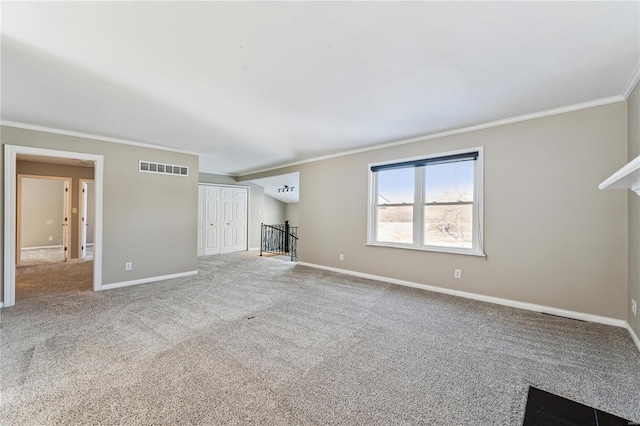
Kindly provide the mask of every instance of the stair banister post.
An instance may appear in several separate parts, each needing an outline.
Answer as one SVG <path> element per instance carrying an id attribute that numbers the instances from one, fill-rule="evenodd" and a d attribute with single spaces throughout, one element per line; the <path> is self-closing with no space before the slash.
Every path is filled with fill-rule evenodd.
<path id="1" fill-rule="evenodd" d="M 287 253 L 289 252 L 289 221 L 287 220 L 285 220 L 285 229 L 284 252 Z"/>

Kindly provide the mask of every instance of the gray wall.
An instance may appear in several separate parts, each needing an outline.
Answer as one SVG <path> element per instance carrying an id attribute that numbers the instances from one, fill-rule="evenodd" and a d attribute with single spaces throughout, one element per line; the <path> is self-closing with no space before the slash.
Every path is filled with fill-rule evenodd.
<path id="1" fill-rule="evenodd" d="M 1 143 L 104 155 L 103 240 L 103 284 L 108 284 L 191 271 L 196 270 L 198 156 L 139 147 L 2 126 L 0 130 Z M 190 176 L 185 177 L 138 173 L 138 160 L 145 160 L 190 166 Z M 133 262 L 133 271 L 124 271 L 124 264 L 128 261 Z M 4 189 L 4 162 L 2 162 L 1 184 Z"/>
<path id="2" fill-rule="evenodd" d="M 627 162 L 627 110 L 624 102 L 445 137 L 309 163 L 241 177 L 239 181 L 300 171 L 299 219 L 301 223 L 299 255 L 301 261 L 485 295 L 622 319 L 627 318 L 627 221 L 627 194 L 623 191 L 599 191 L 598 184 Z M 368 164 L 484 145 L 485 160 L 484 239 L 487 258 L 451 254 L 366 246 L 367 222 Z M 454 268 L 462 269 L 463 277 L 460 281 L 453 278 Z M 342 252 L 345 257 L 343 263 L 337 259 Z"/>
<path id="3" fill-rule="evenodd" d="M 629 229 L 628 252 L 628 295 L 627 306 L 628 310 L 627 317 L 628 322 L 638 337 L 640 337 L 640 316 L 633 316 L 631 309 L 631 299 L 635 299 L 640 305 L 640 197 L 635 193 L 631 191 L 626 191 L 628 199 L 628 223 Z M 640 85 L 637 84 L 627 102 L 628 114 L 628 161 L 640 155 Z"/>
<path id="4" fill-rule="evenodd" d="M 21 211 L 20 248 L 51 246 L 61 245 L 63 238 L 64 208 L 64 181 L 56 179 L 26 178 L 21 179 Z"/>
<path id="5" fill-rule="evenodd" d="M 286 203 L 285 206 L 285 219 L 288 220 L 291 226 L 299 226 L 299 222 L 298 203 Z"/>
<path id="6" fill-rule="evenodd" d="M 94 169 L 91 167 L 86 167 L 74 166 L 27 161 L 17 161 L 16 165 L 17 173 L 22 174 L 44 176 L 67 177 L 72 178 L 71 189 L 71 204 L 79 213 L 80 195 L 81 188 L 79 183 L 80 179 L 94 179 Z M 77 259 L 79 256 L 79 214 L 69 211 L 69 225 L 71 228 L 71 241 L 68 242 L 69 255 L 71 259 Z"/>
<path id="7" fill-rule="evenodd" d="M 255 248 L 259 248 L 260 242 L 261 223 L 263 222 L 264 190 L 261 186 L 248 182 L 239 182 L 233 177 L 229 176 L 205 173 L 199 173 L 199 183 L 206 183 L 230 185 L 240 185 L 249 187 L 249 197 L 248 234 L 249 242 L 248 246 L 250 249 Z"/>
<path id="8" fill-rule="evenodd" d="M 270 196 L 265 194 L 264 199 L 264 211 L 263 220 L 265 224 L 283 224 L 285 220 L 285 204 L 278 200 Z"/>

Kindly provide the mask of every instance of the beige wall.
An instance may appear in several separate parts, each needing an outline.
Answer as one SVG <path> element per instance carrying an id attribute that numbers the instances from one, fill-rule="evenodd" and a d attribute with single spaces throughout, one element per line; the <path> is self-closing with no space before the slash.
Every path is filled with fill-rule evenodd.
<path id="1" fill-rule="evenodd" d="M 285 216 L 286 220 L 288 220 L 291 226 L 299 226 L 299 222 L 298 203 L 287 203 L 285 206 Z"/>
<path id="2" fill-rule="evenodd" d="M 199 173 L 199 182 L 202 183 L 220 184 L 227 185 L 237 185 L 238 183 L 236 179 L 231 176 L 214 174 L 206 173 Z"/>
<path id="3" fill-rule="evenodd" d="M 20 212 L 20 248 L 51 246 L 62 245 L 63 239 L 64 207 L 64 180 L 23 177 L 21 181 Z"/>
<path id="4" fill-rule="evenodd" d="M 260 244 L 260 230 L 263 219 L 264 191 L 263 187 L 249 182 L 239 182 L 233 177 L 229 176 L 205 173 L 199 173 L 199 183 L 206 183 L 230 185 L 240 185 L 249 187 L 249 202 L 248 229 L 249 249 L 255 248 L 259 248 Z"/>
<path id="5" fill-rule="evenodd" d="M 640 336 L 640 311 L 636 317 L 631 313 L 631 299 L 636 300 L 640 305 L 640 197 L 635 193 L 631 191 L 626 191 L 628 199 L 628 223 L 629 229 L 628 252 L 628 281 L 627 320 L 637 336 Z M 627 102 L 628 118 L 628 161 L 640 155 L 640 85 L 636 85 Z"/>
<path id="6" fill-rule="evenodd" d="M 599 191 L 597 185 L 627 161 L 627 120 L 626 103 L 613 104 L 471 132 L 294 166 L 258 174 L 243 176 L 241 180 L 300 171 L 299 221 L 305 225 L 300 230 L 300 261 L 419 283 L 626 320 L 627 278 L 627 225 L 626 221 L 627 195 L 622 191 Z M 366 246 L 367 218 L 368 164 L 466 148 L 484 146 L 485 162 L 484 239 L 487 258 L 450 254 Z M 459 281 L 453 278 L 454 268 L 462 269 L 463 278 Z M 345 257 L 343 263 L 337 259 L 342 252 Z"/>
<path id="7" fill-rule="evenodd" d="M 103 155 L 104 159 L 103 236 L 103 285 L 197 270 L 196 255 L 198 156 L 191 155 L 41 132 L 2 126 L 0 143 Z M 144 173 L 138 173 L 138 160 L 145 160 L 190 166 L 190 176 L 186 177 Z M 124 271 L 124 265 L 128 261 L 133 262 L 133 271 Z M 4 162 L 3 163 L 1 177 L 4 173 Z"/>
<path id="8" fill-rule="evenodd" d="M 282 202 L 270 196 L 266 195 L 264 197 L 264 211 L 263 220 L 265 224 L 273 225 L 274 224 L 283 224 L 285 220 L 285 203 Z"/>
<path id="9" fill-rule="evenodd" d="M 80 179 L 94 179 L 94 169 L 90 167 L 85 167 L 43 163 L 39 162 L 25 161 L 17 161 L 16 168 L 18 174 L 61 177 L 68 177 L 72 179 L 71 188 L 71 201 L 72 209 L 74 208 L 80 211 Z M 68 242 L 69 255 L 71 259 L 77 259 L 79 256 L 79 213 L 74 213 L 70 210 L 69 215 L 69 224 L 71 231 L 71 241 Z"/>

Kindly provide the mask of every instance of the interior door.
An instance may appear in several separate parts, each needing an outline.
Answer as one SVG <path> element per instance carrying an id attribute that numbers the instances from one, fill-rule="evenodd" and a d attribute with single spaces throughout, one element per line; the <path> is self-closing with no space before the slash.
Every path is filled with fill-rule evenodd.
<path id="1" fill-rule="evenodd" d="M 240 188 L 238 189 L 234 189 L 234 212 L 233 235 L 234 239 L 233 244 L 233 251 L 242 251 L 247 250 L 248 239 L 247 238 L 247 224 L 248 202 L 248 188 Z"/>
<path id="2" fill-rule="evenodd" d="M 205 212 L 206 222 L 205 245 L 205 255 L 219 254 L 221 252 L 220 241 L 220 229 L 221 225 L 220 216 L 220 187 L 216 186 L 205 186 Z"/>
<path id="3" fill-rule="evenodd" d="M 87 249 L 87 228 L 88 196 L 88 185 L 86 181 L 82 181 L 81 198 L 81 235 L 81 254 L 80 259 L 85 261 Z"/>
<path id="4" fill-rule="evenodd" d="M 70 186 L 68 180 L 64 180 L 64 189 L 63 196 L 64 198 L 63 202 L 64 210 L 63 214 L 64 220 L 62 225 L 63 231 L 62 229 L 64 260 L 65 262 L 69 261 L 69 257 L 70 255 L 68 247 L 69 240 L 69 236 L 68 234 L 70 229 L 69 226 L 69 203 L 70 199 L 69 194 Z"/>
<path id="5" fill-rule="evenodd" d="M 198 192 L 198 219 L 197 242 L 197 255 L 200 256 L 205 255 L 206 239 L 207 226 L 206 207 L 206 186 L 202 185 L 199 185 Z"/>
<path id="6" fill-rule="evenodd" d="M 222 194 L 221 199 L 222 232 L 221 253 L 228 253 L 234 251 L 234 232 L 233 228 L 234 216 L 234 189 L 230 187 L 224 187 L 220 190 Z"/>
<path id="7" fill-rule="evenodd" d="M 248 188 L 223 187 L 221 201 L 222 205 L 222 236 L 221 253 L 226 253 L 245 250 L 247 249 L 247 220 L 248 198 Z"/>

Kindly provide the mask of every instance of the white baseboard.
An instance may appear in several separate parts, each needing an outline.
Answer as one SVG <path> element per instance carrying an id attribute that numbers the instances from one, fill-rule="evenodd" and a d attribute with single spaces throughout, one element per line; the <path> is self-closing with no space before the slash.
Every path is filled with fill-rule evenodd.
<path id="1" fill-rule="evenodd" d="M 51 245 L 49 246 L 42 246 L 26 247 L 22 247 L 21 250 L 29 250 L 46 249 L 63 248 L 63 245 Z"/>
<path id="2" fill-rule="evenodd" d="M 145 278 L 141 279 L 122 282 L 102 285 L 100 290 L 108 290 L 135 285 L 148 283 L 160 281 L 194 275 L 198 274 L 197 270 L 186 272 L 154 277 Z"/>
<path id="3" fill-rule="evenodd" d="M 640 338 L 636 335 L 634 331 L 628 322 L 627 321 L 626 326 L 627 330 L 631 337 L 638 350 L 639 352 L 640 350 Z"/>
<path id="4" fill-rule="evenodd" d="M 260 250 L 260 247 L 251 247 L 253 248 L 249 248 L 248 251 L 255 251 Z"/>
<path id="5" fill-rule="evenodd" d="M 385 277 L 336 268 L 304 262 L 298 262 L 298 265 L 306 266 L 369 279 L 410 287 L 476 300 L 491 303 L 523 309 L 536 312 L 551 314 L 568 318 L 626 328 L 627 326 L 626 321 L 617 319 L 574 311 L 506 299 L 450 289 L 417 283 L 408 281 Z"/>
<path id="6" fill-rule="evenodd" d="M 0 302 L 0 308 L 3 308 L 4 306 L 3 302 Z"/>

